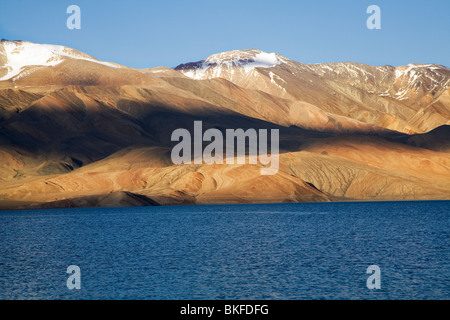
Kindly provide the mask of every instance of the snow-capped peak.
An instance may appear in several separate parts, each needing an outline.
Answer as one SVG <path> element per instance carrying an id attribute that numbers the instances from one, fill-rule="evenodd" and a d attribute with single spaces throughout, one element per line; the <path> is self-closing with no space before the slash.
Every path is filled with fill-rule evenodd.
<path id="1" fill-rule="evenodd" d="M 17 76 L 28 67 L 36 67 L 55 66 L 64 61 L 67 57 L 76 59 L 85 60 L 116 68 L 121 66 L 112 63 L 104 62 L 97 60 L 90 56 L 73 49 L 58 45 L 38 44 L 25 41 L 16 41 L 0 40 L 0 57 L 5 61 L 4 65 L 0 65 L 0 68 L 7 68 L 7 73 L 0 80 L 7 80 Z"/>
<path id="2" fill-rule="evenodd" d="M 247 50 L 238 50 L 225 52 L 212 55 L 204 60 L 192 63 L 183 64 L 176 67 L 175 69 L 182 72 L 185 75 L 193 79 L 199 80 L 220 77 L 223 72 L 233 73 L 236 69 L 243 72 L 248 73 L 257 68 L 270 68 L 285 63 L 289 60 L 275 53 L 268 53 L 255 49 L 249 49 Z"/>
<path id="3" fill-rule="evenodd" d="M 253 49 L 247 50 L 238 50 L 215 54 L 205 59 L 205 62 L 211 64 L 222 64 L 252 68 L 259 67 L 267 68 L 272 67 L 281 63 L 281 59 L 279 59 L 275 53 L 267 53 L 259 50 Z"/>

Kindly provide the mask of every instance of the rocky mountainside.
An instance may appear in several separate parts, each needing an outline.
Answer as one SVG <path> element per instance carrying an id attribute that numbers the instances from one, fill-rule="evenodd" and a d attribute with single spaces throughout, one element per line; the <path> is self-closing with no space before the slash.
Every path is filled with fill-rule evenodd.
<path id="1" fill-rule="evenodd" d="M 440 108 L 442 99 L 448 99 L 450 92 L 450 69 L 439 65 L 412 64 L 400 67 L 384 66 L 377 67 L 356 63 L 329 63 L 312 65 L 299 63 L 274 53 L 269 54 L 258 50 L 232 51 L 213 55 L 199 62 L 183 64 L 175 68 L 190 78 L 197 80 L 224 78 L 243 88 L 259 90 L 278 97 L 302 102 L 301 111 L 303 118 L 296 114 L 292 124 L 321 130 L 325 127 L 336 129 L 340 122 L 343 127 L 348 128 L 359 127 L 363 124 L 409 133 L 422 133 L 427 132 L 443 124 L 450 124 L 448 108 Z"/>
<path id="2" fill-rule="evenodd" d="M 375 67 L 354 63 L 302 64 L 279 55 L 253 50 L 232 51 L 214 55 L 200 62 L 183 64 L 174 69 L 162 67 L 140 70 L 101 61 L 71 48 L 1 40 L 0 48 L 0 208 L 98 206 L 324 201 L 450 199 L 450 70 L 444 66 L 411 64 L 404 67 Z M 178 128 L 185 128 L 192 132 L 195 120 L 202 120 L 205 129 L 280 129 L 280 170 L 275 176 L 260 176 L 260 165 L 197 164 L 173 165 L 170 156 L 172 146 L 171 133 Z"/>

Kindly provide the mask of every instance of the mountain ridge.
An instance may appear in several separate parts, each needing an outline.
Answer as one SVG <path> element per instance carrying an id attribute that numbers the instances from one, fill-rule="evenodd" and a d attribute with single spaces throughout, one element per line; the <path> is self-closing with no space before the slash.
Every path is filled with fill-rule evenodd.
<path id="1" fill-rule="evenodd" d="M 299 63 L 281 56 L 252 49 L 253 50 L 233 51 L 213 55 L 199 62 L 180 65 L 174 69 L 195 80 L 204 80 L 218 78 L 223 78 L 247 89 L 257 89 L 281 98 L 303 101 L 319 107 L 322 111 L 342 117 L 349 115 L 335 100 L 340 100 L 347 105 L 352 104 L 352 108 L 366 109 L 363 114 L 351 114 L 352 119 L 378 126 L 409 133 L 421 133 L 429 131 L 442 124 L 449 124 L 450 122 L 437 122 L 431 126 L 416 125 L 420 112 L 439 100 L 440 96 L 447 94 L 450 87 L 450 69 L 436 64 L 411 64 L 399 67 L 385 66 L 376 67 L 359 63 L 340 62 L 336 63 L 308 64 Z M 274 55 L 271 63 L 251 66 L 259 54 Z M 385 117 L 383 113 L 395 117 L 395 122 L 386 126 L 386 122 L 394 120 Z"/>
<path id="2" fill-rule="evenodd" d="M 249 48 L 242 57 L 240 51 L 211 55 L 206 69 L 203 61 L 186 65 L 182 71 L 164 67 L 137 69 L 121 66 L 117 68 L 90 60 L 89 54 L 80 59 L 57 55 L 60 50 L 44 48 L 41 58 L 26 58 L 24 67 L 7 69 L 8 64 L 0 49 L 0 70 L 19 71 L 17 75 L 0 82 L 0 208 L 6 209 L 72 206 L 145 205 L 327 201 L 403 200 L 450 199 L 450 151 L 448 143 L 450 116 L 449 69 L 436 65 L 408 65 L 400 68 L 389 66 L 375 67 L 356 63 L 302 64 L 276 54 Z M 178 128 L 185 128 L 192 133 L 194 121 L 202 121 L 204 128 L 228 129 L 251 128 L 278 129 L 280 133 L 280 172 L 275 176 L 261 177 L 259 165 L 175 165 L 170 161 L 171 133 Z M 206 78 L 199 80 L 193 79 L 182 72 L 199 67 Z M 220 72 L 214 69 L 226 58 Z M 45 65 L 32 65 L 38 61 Z"/>

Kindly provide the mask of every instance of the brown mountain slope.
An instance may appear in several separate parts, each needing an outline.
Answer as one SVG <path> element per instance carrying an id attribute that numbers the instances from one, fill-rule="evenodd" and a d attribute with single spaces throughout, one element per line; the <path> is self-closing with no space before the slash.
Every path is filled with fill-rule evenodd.
<path id="1" fill-rule="evenodd" d="M 404 132 L 425 132 L 444 124 L 449 124 L 448 118 L 431 119 L 425 120 L 427 124 L 420 125 L 420 116 L 414 118 L 420 110 L 428 107 L 437 101 L 450 85 L 450 70 L 444 66 L 413 64 L 401 67 L 383 66 L 377 67 L 356 63 L 330 63 L 309 65 L 296 62 L 276 54 L 270 54 L 253 49 L 249 50 L 233 51 L 213 55 L 202 61 L 180 65 L 175 69 L 196 80 L 224 78 L 244 88 L 260 90 L 284 99 L 306 102 L 331 115 L 347 117 L 371 125 Z M 321 129 L 317 125 L 314 129 Z"/>
<path id="2" fill-rule="evenodd" d="M 99 206 L 323 201 L 336 200 L 394 200 L 449 199 L 450 156 L 449 152 L 449 109 L 448 68 L 436 65 L 411 65 L 404 67 L 374 67 L 351 63 L 308 65 L 297 63 L 278 55 L 256 52 L 235 52 L 231 58 L 225 53 L 205 66 L 203 62 L 186 65 L 177 69 L 159 68 L 139 70 L 99 61 L 87 55 L 52 46 L 38 49 L 29 44 L 19 47 L 42 51 L 50 57 L 39 65 L 15 66 L 9 59 L 17 44 L 7 44 L 3 68 L 5 80 L 0 80 L 0 208 Z M 170 138 L 175 129 L 184 128 L 193 133 L 193 121 L 202 121 L 204 129 L 280 129 L 280 170 L 275 176 L 260 176 L 260 165 L 173 165 L 169 154 L 175 143 Z"/>

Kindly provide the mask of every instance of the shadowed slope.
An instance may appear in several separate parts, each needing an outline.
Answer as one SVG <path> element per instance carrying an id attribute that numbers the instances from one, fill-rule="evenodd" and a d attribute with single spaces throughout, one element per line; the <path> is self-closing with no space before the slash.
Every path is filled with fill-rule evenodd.
<path id="1" fill-rule="evenodd" d="M 301 64 L 275 54 L 265 54 L 255 50 L 234 52 L 232 57 L 225 53 L 202 62 L 184 65 L 179 71 L 163 67 L 139 70 L 97 61 L 91 57 L 50 47 L 50 58 L 41 65 L 27 66 L 21 69 L 8 66 L 0 69 L 3 73 L 20 72 L 0 83 L 0 208 L 35 207 L 104 206 L 321 201 L 338 200 L 386 200 L 449 199 L 450 156 L 449 147 L 449 73 L 446 67 L 435 65 L 411 65 L 404 67 L 375 67 L 350 63 L 309 65 Z M 171 134 L 175 129 L 184 128 L 193 134 L 193 121 L 202 121 L 204 130 L 217 127 L 223 134 L 226 129 L 278 129 L 280 133 L 280 170 L 275 176 L 260 176 L 260 165 L 173 165 L 170 155 L 172 148 Z"/>

